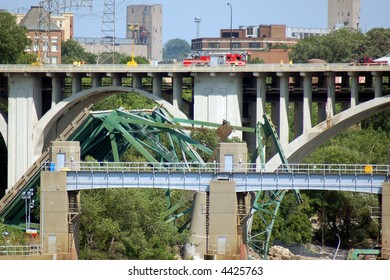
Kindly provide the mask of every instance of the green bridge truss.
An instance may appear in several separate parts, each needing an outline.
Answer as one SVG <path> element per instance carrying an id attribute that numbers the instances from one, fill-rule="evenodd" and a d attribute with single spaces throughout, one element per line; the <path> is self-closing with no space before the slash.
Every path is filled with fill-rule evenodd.
<path id="1" fill-rule="evenodd" d="M 173 118 L 161 107 L 150 110 L 136 110 L 128 111 L 121 109 L 110 111 L 91 112 L 89 116 L 82 120 L 77 128 L 63 140 L 80 142 L 81 154 L 82 159 L 89 155 L 98 161 L 119 162 L 128 149 L 135 149 L 140 157 L 152 163 L 157 162 L 188 162 L 205 163 L 197 151 L 201 151 L 211 158 L 214 151 L 206 147 L 202 144 L 192 139 L 188 131 L 202 127 L 222 128 L 221 124 Z M 246 237 L 247 243 L 260 255 L 266 259 L 273 226 L 280 206 L 282 202 L 285 191 L 263 191 L 254 195 L 251 213 L 243 222 L 247 223 Z M 20 182 L 13 196 L 5 197 L 0 201 L 0 217 L 5 223 L 25 228 L 23 218 L 25 214 L 24 204 L 22 193 L 29 189 L 38 189 L 39 183 L 40 166 L 48 160 L 48 152 L 45 152 L 32 168 L 28 171 L 31 175 L 28 180 Z M 261 166 L 265 165 L 265 144 L 269 138 L 273 141 L 284 164 L 288 164 L 274 127 L 268 117 L 264 114 L 264 123 L 259 123 L 256 128 L 229 126 L 223 133 L 226 138 L 231 130 L 239 130 L 251 133 L 256 133 L 259 145 L 253 154 L 252 163 L 259 157 Z M 169 190 L 165 190 L 165 197 L 167 206 L 166 215 L 166 221 L 175 223 L 178 218 L 187 219 L 181 223 L 180 231 L 190 225 L 191 202 L 193 194 L 185 191 L 180 198 L 173 201 Z M 261 226 L 256 230 L 252 228 L 253 219 L 259 219 Z M 300 201 L 300 193 L 296 191 L 297 200 Z M 39 224 L 32 224 L 32 227 L 39 228 Z"/>

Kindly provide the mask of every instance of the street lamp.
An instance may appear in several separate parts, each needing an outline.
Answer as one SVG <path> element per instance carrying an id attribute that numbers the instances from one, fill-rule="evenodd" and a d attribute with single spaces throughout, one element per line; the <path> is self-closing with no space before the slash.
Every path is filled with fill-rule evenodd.
<path id="1" fill-rule="evenodd" d="M 334 255 L 333 259 L 334 261 L 337 255 L 337 251 L 338 252 L 340 246 L 341 240 L 340 236 L 337 234 L 336 235 L 338 238 L 338 245 Z"/>
<path id="2" fill-rule="evenodd" d="M 230 6 L 230 53 L 232 50 L 232 7 L 231 3 L 227 3 L 228 6 Z"/>
<path id="3" fill-rule="evenodd" d="M 30 189 L 26 192 L 22 192 L 22 197 L 21 197 L 25 202 L 25 219 L 26 233 L 29 228 L 30 230 L 30 224 L 31 210 L 34 206 L 35 202 L 32 198 L 34 194 L 33 189 Z"/>
<path id="4" fill-rule="evenodd" d="M 129 29 L 132 33 L 132 39 L 133 37 L 132 46 L 132 57 L 131 61 L 128 61 L 127 64 L 128 66 L 132 66 L 137 67 L 137 63 L 134 59 L 134 52 L 135 36 L 135 32 L 139 33 L 139 25 L 137 24 L 129 24 L 128 27 Z"/>

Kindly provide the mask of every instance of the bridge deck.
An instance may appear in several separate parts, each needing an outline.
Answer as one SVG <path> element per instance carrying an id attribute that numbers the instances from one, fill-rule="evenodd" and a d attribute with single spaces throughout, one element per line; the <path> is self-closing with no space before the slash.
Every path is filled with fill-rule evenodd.
<path id="1" fill-rule="evenodd" d="M 390 166 L 382 165 L 300 165 L 281 166 L 277 168 L 267 166 L 257 172 L 255 166 L 241 164 L 227 167 L 217 164 L 198 165 L 170 164 L 130 163 L 109 163 L 104 164 L 94 163 L 85 163 L 81 166 L 75 164 L 67 172 L 67 187 L 68 191 L 77 190 L 108 188 L 165 188 L 198 191 L 208 191 L 210 180 L 234 180 L 236 184 L 236 192 L 242 192 L 268 190 L 290 190 L 294 189 L 307 190 L 331 190 L 373 193 L 381 193 L 382 183 L 390 180 Z"/>
<path id="2" fill-rule="evenodd" d="M 130 67 L 124 64 L 110 65 L 103 65 L 87 64 L 76 67 L 70 64 L 33 66 L 29 65 L 0 65 L 0 73 L 150 73 L 166 73 L 175 72 L 173 73 L 204 72 L 208 73 L 211 72 L 243 72 L 294 72 L 346 72 L 350 71 L 355 72 L 390 71 L 390 65 L 374 65 L 352 66 L 347 63 L 337 63 L 313 64 L 305 63 L 301 64 L 297 63 L 292 65 L 268 64 L 251 64 L 244 66 L 214 66 L 208 67 L 184 66 L 180 64 L 166 65 L 160 65 L 156 66 L 147 64 L 134 67 Z"/>

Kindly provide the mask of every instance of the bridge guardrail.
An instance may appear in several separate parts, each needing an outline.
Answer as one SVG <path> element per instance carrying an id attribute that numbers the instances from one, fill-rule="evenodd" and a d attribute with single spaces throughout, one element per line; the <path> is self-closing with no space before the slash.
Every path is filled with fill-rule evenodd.
<path id="1" fill-rule="evenodd" d="M 246 173 L 279 173 L 306 174 L 310 173 L 315 174 L 384 174 L 390 176 L 390 165 L 377 165 L 355 164 L 302 164 L 262 165 L 258 165 L 250 163 L 235 163 L 231 165 L 227 165 L 222 163 L 186 163 L 182 162 L 172 163 L 131 162 L 71 162 L 67 163 L 62 167 L 56 167 L 51 163 L 47 162 L 42 168 L 48 171 L 85 171 L 108 172 L 202 172 L 225 173 L 233 173 L 237 172 Z"/>
<path id="2" fill-rule="evenodd" d="M 1 245 L 0 248 L 0 255 L 40 255 L 41 253 L 41 245 L 37 244 L 32 244 L 30 245 L 18 245 L 14 246 L 8 245 Z"/>

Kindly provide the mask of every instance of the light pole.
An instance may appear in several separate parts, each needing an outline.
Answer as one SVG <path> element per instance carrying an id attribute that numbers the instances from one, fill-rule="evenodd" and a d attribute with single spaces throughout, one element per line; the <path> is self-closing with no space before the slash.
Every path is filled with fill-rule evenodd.
<path id="1" fill-rule="evenodd" d="M 33 197 L 34 193 L 33 194 L 33 189 L 29 189 L 27 192 L 23 192 L 21 197 L 25 202 L 25 219 L 26 233 L 29 228 L 30 230 L 30 224 L 31 208 L 35 207 L 34 206 L 35 201 L 30 199 Z"/>
<path id="2" fill-rule="evenodd" d="M 338 238 L 338 245 L 334 255 L 333 259 L 334 261 L 337 255 L 337 251 L 338 252 L 340 246 L 341 240 L 340 236 L 337 234 L 336 235 Z"/>
<path id="3" fill-rule="evenodd" d="M 227 3 L 228 6 L 230 6 L 230 53 L 232 50 L 232 7 L 231 3 Z"/>

